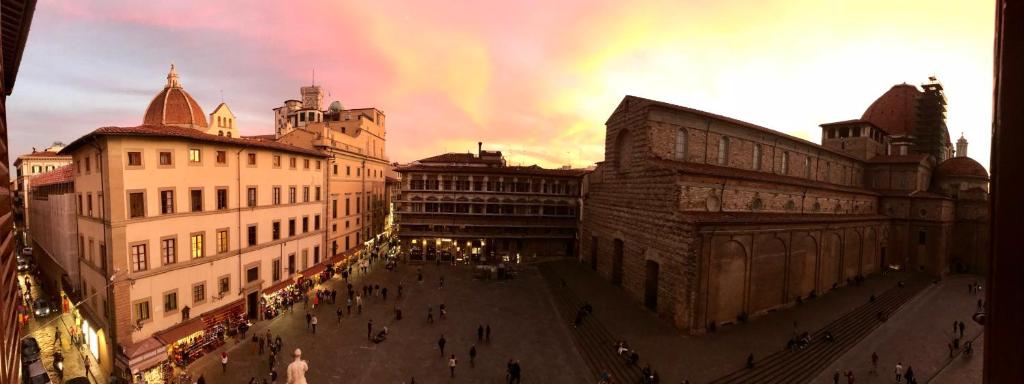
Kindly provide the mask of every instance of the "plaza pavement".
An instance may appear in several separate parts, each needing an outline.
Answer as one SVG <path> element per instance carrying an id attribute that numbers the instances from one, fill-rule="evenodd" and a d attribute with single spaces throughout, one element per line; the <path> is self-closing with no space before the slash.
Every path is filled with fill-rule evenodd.
<path id="1" fill-rule="evenodd" d="M 387 302 L 376 296 L 365 301 L 362 315 L 344 316 L 341 326 L 337 324 L 334 305 L 323 305 L 314 312 L 318 316 L 319 326 L 315 335 L 306 330 L 304 305 L 296 304 L 294 311 L 257 324 L 252 330 L 262 335 L 268 326 L 274 336 L 281 335 L 284 346 L 277 368 L 279 384 L 286 382 L 286 368 L 295 347 L 301 348 L 310 368 L 306 377 L 310 383 L 408 383 L 413 378 L 419 383 L 502 383 L 505 379 L 505 364 L 510 357 L 520 360 L 524 383 L 592 383 L 587 367 L 572 343 L 566 324 L 555 312 L 547 286 L 535 266 L 523 266 L 515 280 L 475 280 L 469 267 L 423 265 L 424 283 L 416 284 L 416 265 L 400 264 L 398 272 L 390 272 L 379 268 L 364 276 L 357 275 L 351 280 L 357 293 L 363 284 L 378 284 L 389 289 Z M 195 380 L 202 374 L 208 383 L 248 383 L 250 377 L 268 378 L 267 354 L 257 355 L 251 341 L 238 342 L 231 340 L 225 346 L 206 355 L 187 368 Z M 391 335 L 382 344 L 374 344 L 366 339 L 367 321 L 372 318 L 375 324 L 374 333 L 387 324 Z M 479 324 L 491 324 L 492 334 L 490 343 L 477 343 L 476 329 Z M 455 353 L 459 362 L 454 380 L 449 377 L 446 357 Z M 343 307 L 344 281 L 334 277 L 327 285 L 339 290 L 338 301 Z M 222 374 L 218 356 L 223 349 L 229 352 L 228 374 Z M 470 367 L 468 349 L 476 343 L 478 354 L 475 367 Z M 443 333 L 447 341 L 444 358 L 437 350 L 437 341 Z M 442 302 L 448 306 L 448 318 L 440 321 L 438 307 Z M 435 323 L 430 325 L 426 320 L 427 305 L 434 307 Z M 393 312 L 396 301 L 403 310 L 403 319 L 395 322 Z M 397 283 L 404 281 L 403 298 L 397 302 Z M 439 289 L 439 277 L 444 275 L 445 287 Z"/>

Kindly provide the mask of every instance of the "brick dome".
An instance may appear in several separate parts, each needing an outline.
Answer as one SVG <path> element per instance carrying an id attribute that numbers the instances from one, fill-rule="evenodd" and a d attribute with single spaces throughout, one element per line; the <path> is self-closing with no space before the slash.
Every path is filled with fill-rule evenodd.
<path id="1" fill-rule="evenodd" d="M 954 157 L 946 160 L 941 163 L 936 170 L 936 177 L 940 179 L 954 177 L 961 177 L 976 178 L 988 180 L 989 176 L 985 168 L 978 162 L 968 157 Z"/>
<path id="2" fill-rule="evenodd" d="M 173 64 L 167 78 L 167 84 L 164 89 L 157 94 L 151 102 L 144 116 L 143 125 L 165 125 L 195 128 L 208 128 L 204 112 L 192 96 L 182 88 Z"/>
<path id="3" fill-rule="evenodd" d="M 923 93 L 914 86 L 904 83 L 894 86 L 872 103 L 862 115 L 861 120 L 869 121 L 891 135 L 903 135 L 912 134 L 917 121 L 916 114 L 917 98 Z"/>

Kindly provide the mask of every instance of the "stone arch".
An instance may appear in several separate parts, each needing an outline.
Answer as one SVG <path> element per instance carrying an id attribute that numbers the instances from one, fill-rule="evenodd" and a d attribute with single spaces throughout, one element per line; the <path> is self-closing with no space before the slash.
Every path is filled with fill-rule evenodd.
<path id="1" fill-rule="evenodd" d="M 856 277 L 860 272 L 863 242 L 859 231 L 852 229 L 846 229 L 846 238 L 844 242 L 843 261 L 843 276 L 844 280 Z"/>
<path id="2" fill-rule="evenodd" d="M 747 252 L 744 246 L 737 241 L 726 238 L 714 242 L 711 249 L 710 262 L 708 317 L 708 323 L 725 323 L 735 321 L 740 314 L 744 312 L 744 289 L 746 277 Z"/>
<path id="3" fill-rule="evenodd" d="M 819 249 L 817 240 L 809 234 L 794 235 L 794 239 L 791 245 L 791 255 L 789 267 L 789 291 L 790 299 L 794 299 L 797 297 L 806 297 L 815 289 L 816 273 L 816 269 Z"/>
<path id="4" fill-rule="evenodd" d="M 749 312 L 756 313 L 779 306 L 784 303 L 787 246 L 783 240 L 773 234 L 765 234 L 755 237 L 753 248 L 753 255 L 751 259 L 750 298 Z"/>
<path id="5" fill-rule="evenodd" d="M 863 241 L 864 247 L 862 267 L 862 273 L 866 275 L 878 272 L 879 265 L 878 258 L 878 248 L 879 243 L 874 228 L 869 227 L 865 229 L 864 243 Z"/>
<path id="6" fill-rule="evenodd" d="M 840 280 L 839 275 L 841 264 L 842 243 L 840 235 L 834 232 L 829 232 L 824 235 L 823 239 L 819 274 L 820 290 L 825 291 L 832 289 L 833 285 L 838 285 Z"/>

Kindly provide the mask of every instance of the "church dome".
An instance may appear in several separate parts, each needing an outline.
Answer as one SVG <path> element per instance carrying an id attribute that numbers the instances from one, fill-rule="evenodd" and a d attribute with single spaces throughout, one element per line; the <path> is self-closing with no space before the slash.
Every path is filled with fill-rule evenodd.
<path id="1" fill-rule="evenodd" d="M 905 135 L 912 134 L 917 121 L 916 114 L 917 98 L 923 93 L 914 86 L 904 83 L 894 86 L 872 103 L 862 115 L 861 120 L 869 121 L 891 135 Z"/>
<path id="2" fill-rule="evenodd" d="M 208 128 L 204 112 L 192 96 L 182 88 L 173 64 L 167 76 L 167 84 L 164 89 L 157 94 L 151 102 L 144 116 L 143 125 L 164 125 L 194 128 Z"/>
<path id="3" fill-rule="evenodd" d="M 988 180 L 989 176 L 985 168 L 978 162 L 968 157 L 953 157 L 942 162 L 936 169 L 936 177 L 941 179 L 948 178 L 962 178 L 962 177 L 983 179 Z"/>

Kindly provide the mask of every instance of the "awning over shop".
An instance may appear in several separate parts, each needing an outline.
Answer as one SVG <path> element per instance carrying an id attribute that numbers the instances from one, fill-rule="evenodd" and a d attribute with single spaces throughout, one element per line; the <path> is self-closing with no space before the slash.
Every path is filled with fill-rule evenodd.
<path id="1" fill-rule="evenodd" d="M 205 324 L 200 317 L 194 317 L 162 331 L 155 333 L 154 337 L 167 345 L 170 345 L 186 337 L 204 329 L 205 329 Z"/>
<path id="2" fill-rule="evenodd" d="M 314 266 L 302 272 L 302 275 L 307 278 L 309 278 L 322 272 L 326 269 L 326 264 L 322 263 Z"/>
<path id="3" fill-rule="evenodd" d="M 285 279 L 273 285 L 262 290 L 262 294 L 272 294 L 277 292 L 283 289 L 289 285 L 294 283 L 294 280 L 289 279 Z"/>
<path id="4" fill-rule="evenodd" d="M 166 344 L 154 337 L 152 337 L 124 348 L 125 355 L 129 358 L 128 365 L 130 370 L 134 373 L 146 370 L 162 362 L 167 359 L 167 353 Z"/>
<path id="5" fill-rule="evenodd" d="M 201 316 L 205 324 L 210 325 L 219 323 L 233 315 L 237 315 L 242 313 L 244 308 L 245 298 L 241 298 L 236 301 L 206 313 Z"/>
<path id="6" fill-rule="evenodd" d="M 342 253 L 337 254 L 332 257 L 328 262 L 333 264 L 344 261 L 349 258 L 361 251 L 365 248 L 363 245 L 359 245 Z"/>

